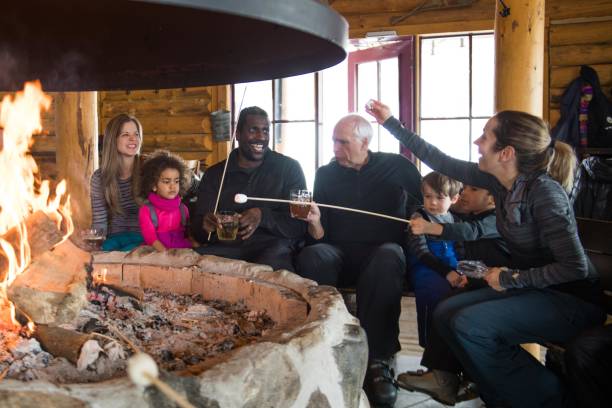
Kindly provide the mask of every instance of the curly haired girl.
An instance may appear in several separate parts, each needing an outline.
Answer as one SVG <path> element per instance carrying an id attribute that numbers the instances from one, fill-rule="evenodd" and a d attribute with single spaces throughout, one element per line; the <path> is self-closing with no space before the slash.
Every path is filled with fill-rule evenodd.
<path id="1" fill-rule="evenodd" d="M 152 246 L 159 251 L 163 251 L 169 248 L 189 248 L 193 246 L 191 242 L 186 236 L 186 227 L 189 214 L 187 208 L 181 201 L 181 197 L 189 187 L 190 173 L 185 163 L 180 157 L 165 150 L 157 150 L 150 155 L 142 166 L 140 197 L 145 200 L 139 211 L 139 222 L 145 243 Z"/>

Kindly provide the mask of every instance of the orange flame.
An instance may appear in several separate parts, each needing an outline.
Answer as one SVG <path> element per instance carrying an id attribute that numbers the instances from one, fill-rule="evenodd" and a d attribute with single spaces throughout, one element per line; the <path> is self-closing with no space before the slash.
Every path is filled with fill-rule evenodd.
<path id="1" fill-rule="evenodd" d="M 49 181 L 43 181 L 39 188 L 35 189 L 35 176 L 38 172 L 38 168 L 29 151 L 33 141 L 32 134 L 42 131 L 41 110 L 48 110 L 51 104 L 51 98 L 43 92 L 39 81 L 25 83 L 23 91 L 17 92 L 13 97 L 9 95 L 5 96 L 0 105 L 0 127 L 4 130 L 0 137 L 0 172 L 4 180 L 0 184 L 0 248 L 7 264 L 0 272 L 0 278 L 4 277 L 0 283 L 0 324 L 4 326 L 12 324 L 15 328 L 19 326 L 14 317 L 14 309 L 7 296 L 7 289 L 17 276 L 27 268 L 31 260 L 31 253 L 28 241 L 28 233 L 25 222 L 28 216 L 36 211 L 43 211 L 58 223 L 58 228 L 66 230 L 65 239 L 72 233 L 73 227 L 70 215 L 69 196 L 65 196 L 66 184 L 64 180 L 57 185 L 54 198 L 50 199 L 50 190 Z M 11 228 L 17 232 L 17 241 L 6 241 L 6 234 Z"/>

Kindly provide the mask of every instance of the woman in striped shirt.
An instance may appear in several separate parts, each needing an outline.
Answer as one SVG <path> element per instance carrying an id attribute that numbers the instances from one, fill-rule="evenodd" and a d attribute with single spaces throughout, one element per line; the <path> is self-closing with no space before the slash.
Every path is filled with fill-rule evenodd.
<path id="1" fill-rule="evenodd" d="M 508 245 L 512 264 L 490 268 L 485 278 L 489 287 L 451 297 L 439 304 L 434 313 L 434 326 L 451 348 L 467 373 L 477 384 L 481 396 L 489 407 L 562 407 L 567 396 L 559 378 L 519 346 L 523 343 L 565 343 L 586 328 L 601 324 L 606 315 L 597 303 L 601 294 L 596 271 L 588 266 L 587 259 L 577 234 L 576 222 L 566 192 L 571 188 L 575 158 L 570 146 L 551 139 L 546 122 L 524 112 L 506 111 L 498 113 L 486 123 L 482 137 L 475 141 L 481 155 L 478 164 L 451 158 L 404 127 L 392 116 L 388 107 L 373 100 L 366 108 L 384 127 L 429 167 L 464 183 L 489 190 L 495 198 L 497 230 Z"/>
<path id="2" fill-rule="evenodd" d="M 107 251 L 118 250 L 128 251 L 144 242 L 140 230 L 138 216 L 139 206 L 136 201 L 134 192 L 138 191 L 140 155 L 140 150 L 142 143 L 142 127 L 139 121 L 135 117 L 125 114 L 119 114 L 110 120 L 105 129 L 100 168 L 93 173 L 91 183 L 92 228 L 99 229 L 105 231 L 107 237 L 103 244 L 102 249 Z"/>

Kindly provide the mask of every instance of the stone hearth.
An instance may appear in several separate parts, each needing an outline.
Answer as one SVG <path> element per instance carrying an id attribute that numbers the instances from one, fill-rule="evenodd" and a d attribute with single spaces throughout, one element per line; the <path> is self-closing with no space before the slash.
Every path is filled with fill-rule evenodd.
<path id="1" fill-rule="evenodd" d="M 238 348 L 206 362 L 202 372 L 196 375 L 162 373 L 161 378 L 186 397 L 193 405 L 203 407 L 367 407 L 368 403 L 361 389 L 367 361 L 367 345 L 365 335 L 357 320 L 348 313 L 341 296 L 334 288 L 322 286 L 284 270 L 274 271 L 268 266 L 210 256 L 200 256 L 190 250 L 171 250 L 164 253 L 153 252 L 149 247 L 142 247 L 128 254 L 119 252 L 99 253 L 94 256 L 94 275 L 104 275 L 107 282 L 184 294 L 199 294 L 208 299 L 220 299 L 232 302 L 243 301 L 249 309 L 266 311 L 277 325 L 258 342 Z M 0 383 L 0 406 L 31 407 L 170 407 L 174 405 L 154 388 L 140 389 L 124 377 L 93 384 L 74 384 L 58 386 L 44 381 L 23 382 L 7 379 Z"/>

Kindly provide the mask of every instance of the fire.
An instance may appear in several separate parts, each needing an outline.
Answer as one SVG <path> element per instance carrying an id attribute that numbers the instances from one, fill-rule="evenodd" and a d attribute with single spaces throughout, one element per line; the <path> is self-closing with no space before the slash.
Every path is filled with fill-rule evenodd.
<path id="1" fill-rule="evenodd" d="M 37 211 L 42 211 L 57 223 L 59 229 L 66 232 L 64 240 L 72 233 L 73 227 L 70 215 L 69 198 L 66 194 L 66 184 L 64 180 L 57 185 L 54 197 L 50 197 L 50 185 L 48 180 L 43 181 L 37 189 L 34 176 L 38 173 L 38 168 L 29 151 L 34 141 L 32 135 L 42 130 L 41 115 L 42 110 L 48 110 L 51 104 L 51 98 L 43 92 L 39 81 L 25 83 L 23 91 L 17 92 L 14 96 L 8 95 L 4 97 L 0 105 L 0 127 L 3 131 L 0 135 L 0 173 L 3 177 L 0 187 L 0 325 L 7 327 L 20 328 L 14 317 L 14 308 L 8 299 L 7 290 L 16 277 L 27 268 L 31 260 L 31 254 L 26 223 L 27 217 Z"/>

